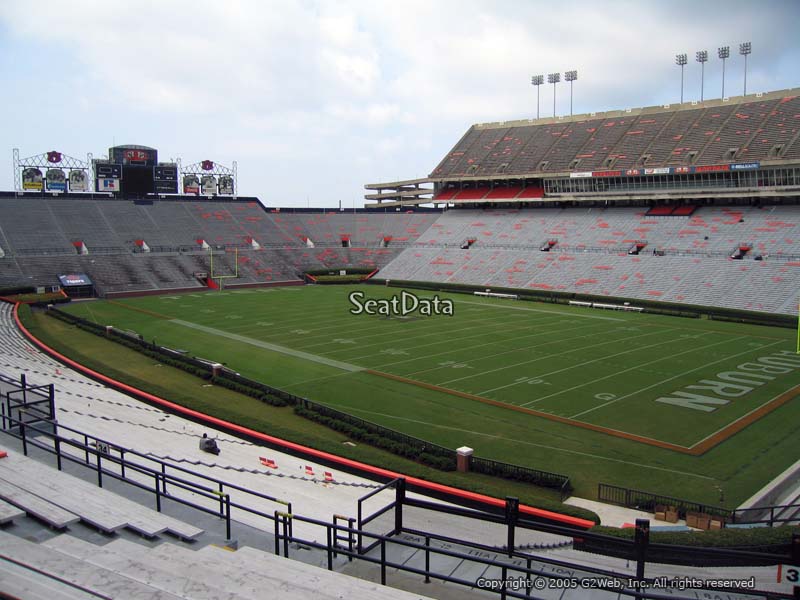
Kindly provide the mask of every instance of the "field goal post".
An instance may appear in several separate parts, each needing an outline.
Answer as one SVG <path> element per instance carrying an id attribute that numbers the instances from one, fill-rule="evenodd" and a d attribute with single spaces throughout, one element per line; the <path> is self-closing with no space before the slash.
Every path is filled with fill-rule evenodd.
<path id="1" fill-rule="evenodd" d="M 238 248 L 234 248 L 235 254 L 235 267 L 234 274 L 222 275 L 218 275 L 214 273 L 213 248 L 209 247 L 210 263 L 209 280 L 214 281 L 217 283 L 220 292 L 224 289 L 225 280 L 238 278 Z"/>

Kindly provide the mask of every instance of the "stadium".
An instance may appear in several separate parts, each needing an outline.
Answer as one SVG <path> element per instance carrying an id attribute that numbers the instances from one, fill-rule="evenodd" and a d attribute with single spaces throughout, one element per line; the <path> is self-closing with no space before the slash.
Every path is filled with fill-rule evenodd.
<path id="1" fill-rule="evenodd" d="M 105 154 L 78 156 L 65 146 L 32 154 L 13 149 L 14 189 L 0 193 L 0 594 L 4 598 L 560 598 L 796 598 L 800 545 L 800 401 L 798 294 L 800 287 L 800 88 L 567 116 L 471 124 L 426 176 L 365 184 L 363 208 L 283 206 L 241 193 L 240 166 L 208 158 L 162 160 L 156 147 L 115 143 Z"/>

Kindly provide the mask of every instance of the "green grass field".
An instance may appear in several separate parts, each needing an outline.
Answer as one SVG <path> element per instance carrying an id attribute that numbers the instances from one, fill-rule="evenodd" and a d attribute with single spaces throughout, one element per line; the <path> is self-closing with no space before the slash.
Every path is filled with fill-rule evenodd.
<path id="1" fill-rule="evenodd" d="M 454 301 L 455 315 L 400 318 L 349 314 L 348 292 L 359 290 L 371 298 L 386 298 L 400 290 L 375 286 L 306 286 L 159 296 L 114 301 L 73 303 L 66 310 L 97 322 L 138 332 L 149 340 L 225 364 L 244 375 L 418 437 L 450 447 L 472 446 L 478 455 L 570 475 L 578 495 L 593 497 L 598 481 L 717 504 L 736 505 L 800 457 L 797 442 L 800 402 L 787 393 L 800 384 L 800 362 L 795 354 L 795 331 L 784 329 L 447 294 Z"/>

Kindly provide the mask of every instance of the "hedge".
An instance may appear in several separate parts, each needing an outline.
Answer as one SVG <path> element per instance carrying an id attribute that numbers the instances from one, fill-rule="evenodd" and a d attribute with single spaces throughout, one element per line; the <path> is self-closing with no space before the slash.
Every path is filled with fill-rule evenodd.
<path id="1" fill-rule="evenodd" d="M 517 295 L 520 300 L 564 304 L 568 304 L 570 300 L 605 303 L 626 301 L 643 308 L 646 313 L 695 318 L 705 316 L 711 319 L 724 320 L 735 320 L 742 323 L 795 328 L 797 324 L 797 317 L 791 315 L 763 313 L 726 308 L 676 303 L 644 299 L 624 298 L 545 290 L 536 290 L 490 286 L 492 292 Z M 485 291 L 487 286 L 454 283 L 399 280 L 391 279 L 387 285 L 394 287 L 407 287 L 407 288 L 471 294 L 476 291 Z M 368 283 L 386 285 L 386 279 L 372 278 Z"/>

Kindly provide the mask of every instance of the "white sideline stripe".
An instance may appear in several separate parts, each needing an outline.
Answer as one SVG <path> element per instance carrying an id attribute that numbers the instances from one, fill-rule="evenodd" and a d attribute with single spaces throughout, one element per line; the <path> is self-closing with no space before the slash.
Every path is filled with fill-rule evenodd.
<path id="1" fill-rule="evenodd" d="M 583 452 L 545 445 L 507 437 L 434 423 L 427 422 L 383 413 L 350 407 L 346 407 L 348 411 L 356 412 L 425 425 L 439 429 L 443 429 L 465 433 L 496 439 L 503 440 L 554 451 L 582 456 L 654 470 L 689 476 L 707 480 L 716 481 L 716 478 L 687 472 L 683 470 L 677 470 L 608 457 L 592 453 Z"/>
<path id="2" fill-rule="evenodd" d="M 352 364 L 329 359 L 316 355 L 257 340 L 244 336 L 177 319 L 172 319 L 169 322 L 213 335 L 223 337 L 265 349 L 329 366 L 351 372 L 363 371 L 365 367 L 360 367 Z"/>
<path id="3" fill-rule="evenodd" d="M 458 304 L 469 304 L 506 310 L 514 310 L 530 312 L 537 312 L 551 314 L 555 314 L 572 317 L 614 321 L 625 321 L 625 319 L 592 315 L 584 315 L 576 313 L 529 308 L 485 303 L 460 300 L 459 299 Z"/>
<path id="4" fill-rule="evenodd" d="M 704 364 L 691 370 L 683 372 L 674 376 L 660 381 L 641 389 L 592 408 L 574 415 L 570 419 L 604 407 L 612 403 L 617 402 L 635 394 L 637 394 L 692 372 L 706 368 L 717 363 L 732 359 L 742 355 L 768 348 L 782 342 L 782 339 L 771 344 L 757 348 L 753 348 L 746 351 L 729 356 L 723 358 L 709 363 Z M 717 433 L 729 425 L 729 424 L 699 441 L 699 443 Z M 736 339 L 741 339 L 748 336 L 744 336 Z"/>

